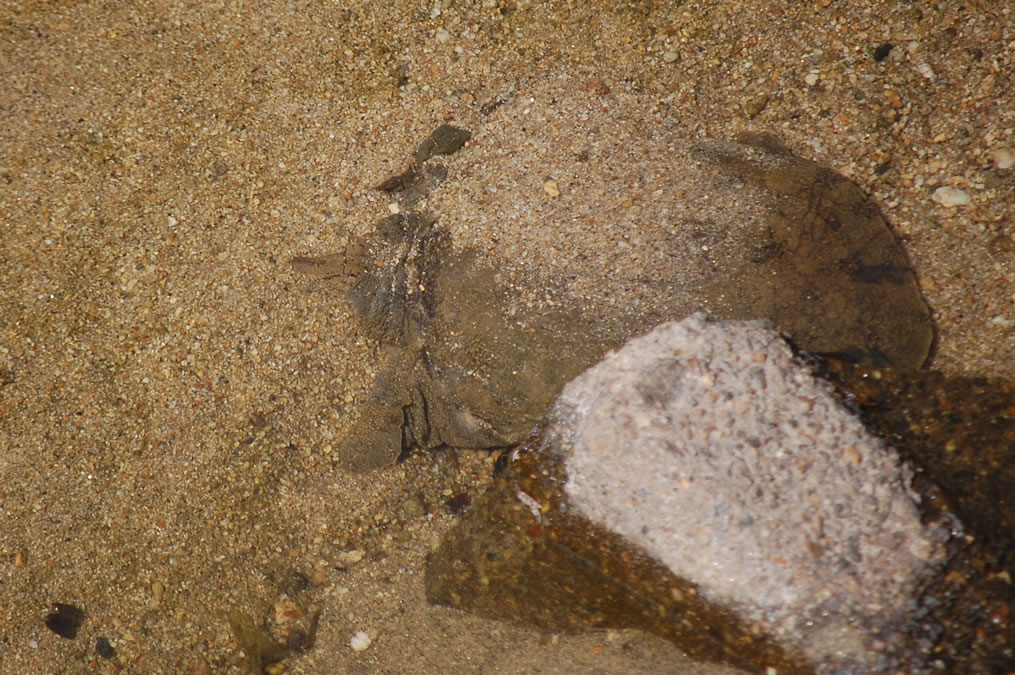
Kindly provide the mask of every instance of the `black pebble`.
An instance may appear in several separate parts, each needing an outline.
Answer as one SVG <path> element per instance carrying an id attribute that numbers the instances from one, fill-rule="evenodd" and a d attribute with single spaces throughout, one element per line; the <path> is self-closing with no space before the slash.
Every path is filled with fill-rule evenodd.
<path id="1" fill-rule="evenodd" d="M 457 493 L 445 501 L 445 505 L 449 512 L 454 515 L 460 515 L 466 511 L 471 504 L 471 497 L 466 493 Z"/>
<path id="2" fill-rule="evenodd" d="M 63 638 L 70 639 L 74 639 L 85 617 L 84 611 L 73 605 L 61 603 L 54 603 L 53 607 L 54 611 L 47 615 L 45 621 L 45 625 L 52 631 Z"/>
<path id="3" fill-rule="evenodd" d="M 101 657 L 108 660 L 112 659 L 115 655 L 115 650 L 108 639 L 104 637 L 98 637 L 96 640 L 95 652 Z"/>
<path id="4" fill-rule="evenodd" d="M 879 62 L 885 59 L 889 55 L 892 50 L 894 46 L 890 43 L 883 43 L 875 49 L 873 56 L 875 61 Z"/>

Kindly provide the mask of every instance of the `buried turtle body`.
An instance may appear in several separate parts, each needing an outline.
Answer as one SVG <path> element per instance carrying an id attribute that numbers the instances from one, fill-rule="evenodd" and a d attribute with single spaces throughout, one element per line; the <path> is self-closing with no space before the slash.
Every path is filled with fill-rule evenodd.
<path id="1" fill-rule="evenodd" d="M 563 312 L 544 313 L 510 321 L 511 295 L 495 282 L 493 269 L 478 263 L 474 253 L 454 251 L 447 234 L 422 214 L 410 213 L 387 217 L 378 224 L 375 240 L 362 251 L 371 259 L 391 260 L 378 273 L 371 270 L 357 276 L 345 295 L 367 331 L 383 343 L 388 360 L 360 416 L 360 423 L 346 442 L 345 458 L 350 468 L 366 469 L 392 462 L 403 450 L 448 445 L 458 447 L 504 447 L 526 438 L 561 385 L 609 348 L 606 338 L 596 336 L 594 325 L 580 331 L 574 318 Z M 297 261 L 305 271 L 317 263 Z"/>
<path id="2" fill-rule="evenodd" d="M 521 258 L 495 263 L 497 252 L 462 246 L 452 235 L 456 221 L 485 222 L 482 203 L 459 201 L 439 216 L 415 207 L 421 200 L 438 201 L 443 191 L 458 189 L 457 177 L 499 170 L 511 178 L 518 158 L 479 151 L 461 153 L 450 168 L 436 161 L 430 138 L 423 144 L 408 172 L 379 186 L 401 202 L 401 213 L 379 220 L 371 233 L 330 256 L 294 259 L 293 268 L 339 285 L 366 332 L 383 343 L 383 365 L 357 421 L 340 448 L 342 462 L 353 471 L 387 465 L 411 448 L 512 446 L 527 439 L 565 383 L 630 337 L 702 309 L 720 319 L 769 318 L 805 350 L 844 355 L 859 362 L 917 369 L 926 358 L 932 335 L 930 319 L 904 255 L 876 207 L 855 185 L 832 171 L 792 155 L 764 136 L 738 143 L 705 142 L 677 145 L 659 164 L 669 184 L 657 201 L 643 207 L 636 224 L 614 223 L 610 235 L 622 228 L 625 246 L 598 247 L 578 239 L 567 240 L 596 278 L 565 276 Z M 539 214 L 538 198 L 519 184 L 514 209 Z M 444 154 L 461 148 L 467 132 L 453 133 L 439 132 L 455 141 Z M 631 167 L 602 162 L 620 176 Z"/>

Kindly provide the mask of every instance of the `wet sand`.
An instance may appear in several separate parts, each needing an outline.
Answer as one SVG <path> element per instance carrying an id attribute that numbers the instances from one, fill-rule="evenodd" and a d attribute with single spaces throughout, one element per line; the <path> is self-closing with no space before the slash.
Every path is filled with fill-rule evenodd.
<path id="1" fill-rule="evenodd" d="M 422 587 L 424 557 L 454 520 L 451 497 L 479 494 L 495 458 L 480 452 L 443 452 L 360 477 L 339 470 L 333 450 L 365 396 L 378 363 L 379 346 L 364 337 L 339 296 L 290 270 L 292 256 L 328 252 L 387 213 L 387 199 L 372 187 L 402 170 L 418 143 L 443 120 L 471 129 L 470 165 L 523 142 L 540 151 L 513 154 L 531 181 L 511 180 L 501 191 L 539 191 L 551 178 L 574 204 L 566 177 L 552 176 L 553 153 L 570 150 L 566 110 L 592 129 L 650 117 L 697 137 L 731 138 L 743 130 L 773 131 L 796 153 L 834 168 L 853 179 L 880 204 L 911 258 L 939 331 L 931 366 L 952 373 L 1015 376 L 1015 169 L 1008 168 L 1015 148 L 1015 20 L 1002 3 L 941 2 L 934 10 L 896 3 L 563 3 L 480 1 L 466 3 L 194 4 L 11 3 L 0 9 L 0 227 L 0 636 L 1 672 L 242 672 L 245 663 L 226 616 L 235 609 L 268 623 L 285 592 L 321 617 L 314 647 L 286 662 L 290 672 L 731 672 L 719 666 L 693 664 L 665 642 L 633 631 L 550 636 L 425 605 Z M 562 215 L 550 208 L 538 231 L 495 230 L 505 253 L 526 241 L 535 255 L 566 247 Z M 463 246 L 489 239 L 480 221 L 455 224 L 456 200 L 471 197 L 465 182 L 435 206 Z M 52 602 L 73 603 L 88 614 L 76 639 L 61 639 L 43 624 Z M 360 629 L 373 637 L 369 648 L 356 653 L 349 640 Z M 96 655 L 96 638 L 109 638 L 113 660 Z"/>

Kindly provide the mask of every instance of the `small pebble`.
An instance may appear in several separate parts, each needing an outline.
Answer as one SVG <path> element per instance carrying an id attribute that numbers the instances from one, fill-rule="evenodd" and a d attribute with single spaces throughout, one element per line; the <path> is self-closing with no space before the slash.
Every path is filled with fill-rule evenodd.
<path id="1" fill-rule="evenodd" d="M 286 597 L 284 597 L 275 603 L 274 610 L 276 624 L 281 628 L 287 627 L 291 624 L 301 621 L 305 615 L 301 608 L 293 601 Z"/>
<path id="2" fill-rule="evenodd" d="M 754 118 L 764 110 L 768 103 L 768 98 L 767 94 L 760 94 L 748 100 L 745 105 L 745 109 L 749 117 Z"/>
<path id="3" fill-rule="evenodd" d="M 471 504 L 471 498 L 468 494 L 463 492 L 464 493 L 458 493 L 449 498 L 444 502 L 449 512 L 454 515 L 460 515 L 466 511 Z"/>
<path id="4" fill-rule="evenodd" d="M 115 657 L 115 649 L 108 638 L 104 637 L 97 637 L 95 649 L 97 655 L 108 660 Z"/>
<path id="5" fill-rule="evenodd" d="M 587 83 L 588 90 L 593 93 L 601 96 L 609 94 L 610 91 L 608 85 L 600 78 L 594 78 Z"/>
<path id="6" fill-rule="evenodd" d="M 1015 165 L 1015 152 L 1010 148 L 999 148 L 991 153 L 991 157 L 995 165 L 999 169 L 1008 169 Z"/>
<path id="7" fill-rule="evenodd" d="M 663 55 L 663 61 L 666 63 L 671 63 L 675 62 L 678 58 L 678 54 L 673 51 L 666 51 Z"/>
<path id="8" fill-rule="evenodd" d="M 560 196 L 560 192 L 556 182 L 554 181 L 546 181 L 543 185 L 544 192 L 551 197 L 556 198 Z"/>
<path id="9" fill-rule="evenodd" d="M 163 582 L 159 581 L 153 582 L 151 587 L 152 595 L 152 602 L 154 606 L 160 606 L 164 598 L 165 586 Z"/>
<path id="10" fill-rule="evenodd" d="M 342 569 L 348 569 L 363 559 L 366 553 L 364 550 L 357 549 L 353 550 L 342 551 L 337 554 L 334 563 L 337 568 Z"/>
<path id="11" fill-rule="evenodd" d="M 952 207 L 966 205 L 970 203 L 970 196 L 966 191 L 959 188 L 944 186 L 935 190 L 931 197 L 934 202 L 946 207 Z"/>
<path id="12" fill-rule="evenodd" d="M 903 104 L 902 100 L 898 93 L 890 89 L 885 90 L 883 95 L 888 102 L 891 107 L 895 109 L 899 109 L 902 108 Z"/>
<path id="13" fill-rule="evenodd" d="M 883 43 L 876 48 L 873 55 L 875 61 L 879 62 L 885 60 L 893 49 L 893 45 L 890 43 Z"/>
<path id="14" fill-rule="evenodd" d="M 360 630 L 353 635 L 350 641 L 350 645 L 354 651 L 359 652 L 366 650 L 371 645 L 372 641 L 368 633 L 365 631 Z"/>
<path id="15" fill-rule="evenodd" d="M 809 86 L 814 86 L 818 83 L 820 73 L 816 70 L 812 70 L 804 77 L 805 83 Z"/>
<path id="16" fill-rule="evenodd" d="M 61 637 L 68 639 L 75 639 L 79 629 L 85 618 L 85 612 L 74 605 L 62 603 L 54 603 L 52 612 L 48 614 L 45 620 L 46 627 Z"/>

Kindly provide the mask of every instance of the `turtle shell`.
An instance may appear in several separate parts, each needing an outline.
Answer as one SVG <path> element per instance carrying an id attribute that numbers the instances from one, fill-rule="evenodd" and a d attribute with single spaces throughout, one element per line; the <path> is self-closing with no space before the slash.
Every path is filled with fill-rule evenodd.
<path id="1" fill-rule="evenodd" d="M 427 193 L 454 179 L 454 168 L 433 161 L 432 139 L 425 140 L 412 167 L 379 187 L 403 199 L 403 212 L 380 219 L 371 233 L 330 257 L 293 259 L 295 269 L 341 283 L 365 331 L 386 345 L 387 363 L 340 453 L 347 467 L 360 471 L 388 464 L 413 449 L 445 446 L 483 448 L 514 446 L 530 436 L 565 383 L 631 337 L 703 309 L 714 319 L 768 318 L 803 350 L 836 355 L 857 363 L 914 369 L 926 361 L 933 336 L 930 314 L 902 250 L 877 207 L 855 184 L 833 171 L 793 155 L 770 136 L 756 135 L 733 142 L 706 141 L 689 144 L 690 154 L 708 180 L 673 186 L 688 198 L 709 199 L 710 191 L 740 194 L 753 205 L 750 219 L 732 214 L 724 221 L 683 217 L 639 224 L 636 245 L 613 249 L 601 259 L 596 284 L 604 301 L 575 292 L 572 279 L 547 274 L 516 260 L 501 265 L 478 249 L 458 247 L 445 220 L 415 207 Z M 443 125 L 435 134 L 456 139 L 456 151 L 469 135 L 447 131 Z M 637 299 L 610 303 L 610 297 Z"/>

